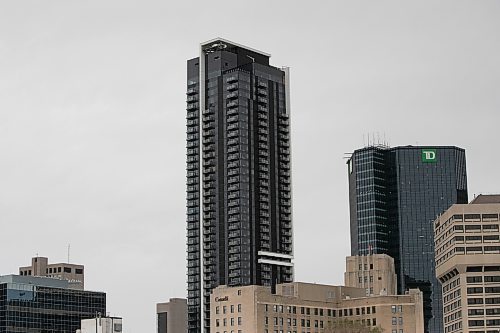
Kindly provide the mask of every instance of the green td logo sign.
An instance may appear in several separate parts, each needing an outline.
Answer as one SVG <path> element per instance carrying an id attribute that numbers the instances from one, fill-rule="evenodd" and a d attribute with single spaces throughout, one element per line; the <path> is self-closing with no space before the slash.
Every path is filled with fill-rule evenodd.
<path id="1" fill-rule="evenodd" d="M 427 163 L 433 163 L 437 162 L 437 158 L 436 149 L 423 149 L 422 152 L 422 162 Z"/>

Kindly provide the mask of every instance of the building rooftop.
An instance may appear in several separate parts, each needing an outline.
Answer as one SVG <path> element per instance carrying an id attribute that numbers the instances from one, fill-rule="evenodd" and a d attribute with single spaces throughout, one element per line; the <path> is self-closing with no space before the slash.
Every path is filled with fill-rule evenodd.
<path id="1" fill-rule="evenodd" d="M 496 194 L 486 195 L 481 194 L 477 196 L 469 203 L 472 204 L 500 204 L 500 194 Z"/>
<path id="2" fill-rule="evenodd" d="M 235 48 L 239 48 L 243 49 L 262 55 L 266 57 L 271 57 L 271 55 L 267 53 L 248 47 L 243 45 L 226 40 L 222 38 L 216 38 L 200 44 L 203 51 L 208 52 L 212 52 L 217 50 L 221 50 Z"/>
<path id="3" fill-rule="evenodd" d="M 9 275 L 0 276 L 0 284 L 7 283 L 13 283 L 30 285 L 47 287 L 67 289 L 69 284 L 67 280 L 63 280 L 54 278 L 31 276 Z"/>

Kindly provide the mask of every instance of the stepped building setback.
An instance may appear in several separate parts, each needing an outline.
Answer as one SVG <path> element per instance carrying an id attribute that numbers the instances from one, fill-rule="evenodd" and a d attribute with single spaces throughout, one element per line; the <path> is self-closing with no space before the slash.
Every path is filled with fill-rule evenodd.
<path id="1" fill-rule="evenodd" d="M 220 285 L 236 286 L 255 285 L 274 287 L 278 284 L 293 281 L 292 215 L 290 155 L 290 104 L 288 70 L 274 67 L 269 64 L 270 55 L 223 39 L 216 39 L 200 45 L 199 57 L 187 61 L 187 271 L 188 309 L 188 333 L 208 332 L 210 328 L 210 295 L 212 290 Z"/>

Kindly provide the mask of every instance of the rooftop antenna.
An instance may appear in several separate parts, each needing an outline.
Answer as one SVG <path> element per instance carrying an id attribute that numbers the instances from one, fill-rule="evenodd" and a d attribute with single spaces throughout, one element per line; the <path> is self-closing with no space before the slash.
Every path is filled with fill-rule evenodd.
<path id="1" fill-rule="evenodd" d="M 70 244 L 68 244 L 67 251 L 67 262 L 69 265 L 70 261 Z"/>

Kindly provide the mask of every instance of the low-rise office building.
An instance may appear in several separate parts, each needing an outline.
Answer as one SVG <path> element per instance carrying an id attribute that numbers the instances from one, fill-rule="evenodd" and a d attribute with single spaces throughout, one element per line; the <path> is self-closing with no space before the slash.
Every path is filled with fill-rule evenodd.
<path id="1" fill-rule="evenodd" d="M 444 333 L 454 332 L 487 333 L 496 333 L 500 331 L 500 218 L 500 195 L 480 195 L 469 204 L 455 204 L 434 221 L 435 243 L 436 275 L 442 285 L 443 299 Z"/>
<path id="2" fill-rule="evenodd" d="M 66 280 L 69 282 L 69 288 L 74 289 L 84 290 L 84 266 L 75 264 L 65 263 L 60 263 L 48 264 L 48 258 L 38 256 L 31 259 L 32 260 L 31 266 L 19 267 L 19 275 L 24 276 L 32 276 L 49 277 Z"/>
<path id="3" fill-rule="evenodd" d="M 68 281 L 51 278 L 27 276 L 9 275 L 0 277 L 0 332 L 4 333 L 25 332 L 52 332 L 56 333 L 67 332 L 74 332 L 80 328 L 81 320 L 95 317 L 97 313 L 106 313 L 106 293 L 71 289 Z"/>
<path id="4" fill-rule="evenodd" d="M 185 333 L 187 330 L 187 303 L 186 299 L 178 298 L 171 298 L 169 302 L 161 303 L 157 303 L 157 333 Z"/>
<path id="5" fill-rule="evenodd" d="M 369 254 L 371 255 L 351 256 L 346 257 L 346 270 L 344 280 L 345 286 L 352 287 L 362 288 L 366 290 L 366 295 L 397 295 L 397 277 L 395 271 L 394 259 L 386 254 Z"/>
<path id="6" fill-rule="evenodd" d="M 394 295 L 366 297 L 364 288 L 358 288 L 294 282 L 276 285 L 276 294 L 271 293 L 271 288 L 260 286 L 250 286 L 234 287 L 220 286 L 214 289 L 211 296 L 211 306 L 210 331 L 216 333 L 252 333 L 256 332 L 269 333 L 298 333 L 331 332 L 334 325 L 340 322 L 355 322 L 368 327 L 379 327 L 388 333 L 423 333 L 423 314 L 422 293 L 417 290 L 410 290 L 408 294 L 399 296 Z"/>

